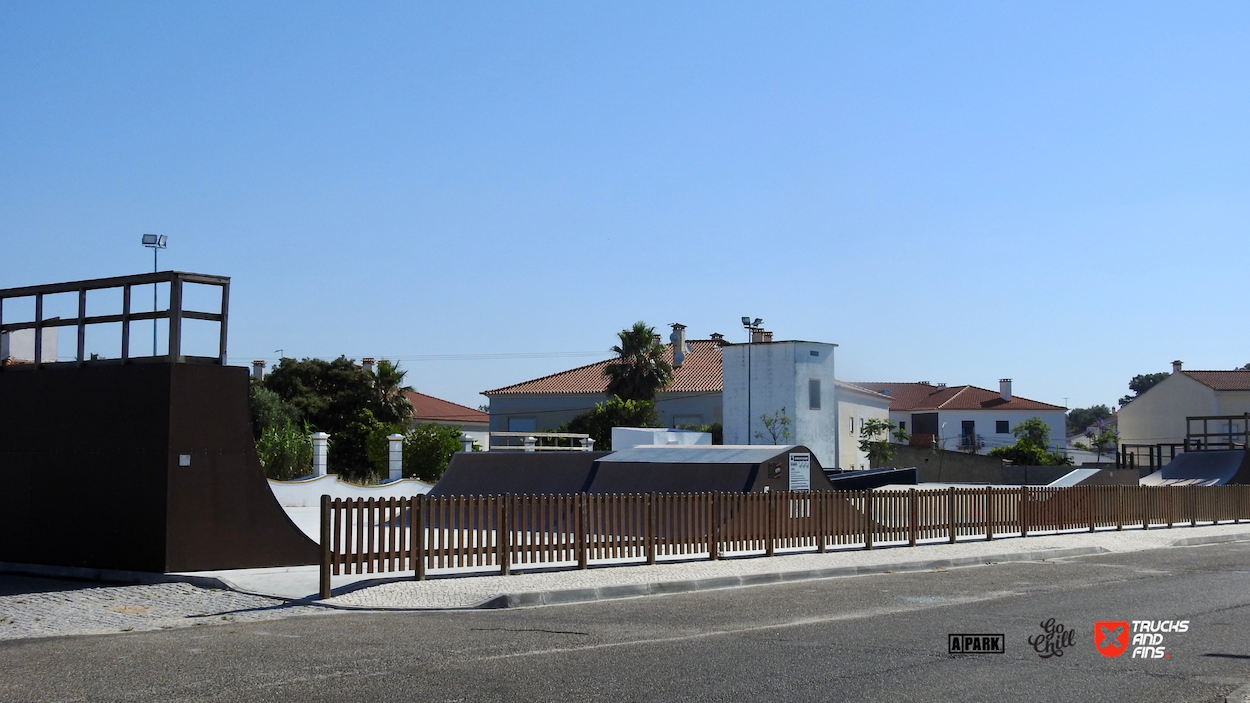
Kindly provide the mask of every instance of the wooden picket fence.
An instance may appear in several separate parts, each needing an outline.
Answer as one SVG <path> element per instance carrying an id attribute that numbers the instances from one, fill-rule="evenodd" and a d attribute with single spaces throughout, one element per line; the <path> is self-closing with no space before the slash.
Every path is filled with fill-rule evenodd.
<path id="1" fill-rule="evenodd" d="M 321 598 L 330 597 L 331 575 L 412 571 L 420 581 L 432 570 L 511 572 L 514 567 L 586 568 L 593 563 L 655 563 L 658 559 L 719 558 L 723 556 L 773 555 L 777 552 L 859 547 L 969 538 L 1142 526 L 1231 522 L 1250 519 L 1250 486 L 1090 486 L 1082 487 L 964 488 L 819 492 L 524 495 L 348 499 L 321 497 Z"/>

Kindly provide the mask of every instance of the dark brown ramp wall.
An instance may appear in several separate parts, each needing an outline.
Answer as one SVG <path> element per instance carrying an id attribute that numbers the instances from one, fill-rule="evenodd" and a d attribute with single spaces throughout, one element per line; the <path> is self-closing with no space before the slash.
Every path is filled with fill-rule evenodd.
<path id="1" fill-rule="evenodd" d="M 247 370 L 242 368 L 181 364 L 144 365 L 0 371 L 0 486 L 4 486 L 5 504 L 0 514 L 0 561 L 156 572 L 312 564 L 318 561 L 318 548 L 288 518 L 270 492 L 254 452 L 247 401 Z M 191 455 L 191 466 L 179 467 L 179 454 Z"/>

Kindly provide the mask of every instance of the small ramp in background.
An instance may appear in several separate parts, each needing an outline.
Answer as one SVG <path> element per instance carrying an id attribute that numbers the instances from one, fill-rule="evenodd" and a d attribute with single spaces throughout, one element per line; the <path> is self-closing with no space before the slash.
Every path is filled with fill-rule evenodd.
<path id="1" fill-rule="evenodd" d="M 1250 484 L 1250 467 L 1247 460 L 1247 449 L 1235 450 L 1193 451 L 1180 454 L 1160 470 L 1140 480 L 1141 485 L 1190 485 L 1207 486 L 1237 484 Z"/>

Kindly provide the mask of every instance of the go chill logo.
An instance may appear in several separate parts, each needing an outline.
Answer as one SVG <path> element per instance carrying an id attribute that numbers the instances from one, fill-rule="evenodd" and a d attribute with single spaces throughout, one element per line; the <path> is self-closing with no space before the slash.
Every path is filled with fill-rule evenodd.
<path id="1" fill-rule="evenodd" d="M 1164 644 L 1165 635 L 1184 633 L 1189 629 L 1189 620 L 1172 621 L 1134 620 L 1130 621 L 1099 621 L 1095 623 L 1095 644 L 1098 652 L 1107 657 L 1115 659 L 1131 649 L 1130 658 L 1157 659 L 1170 657 Z"/>

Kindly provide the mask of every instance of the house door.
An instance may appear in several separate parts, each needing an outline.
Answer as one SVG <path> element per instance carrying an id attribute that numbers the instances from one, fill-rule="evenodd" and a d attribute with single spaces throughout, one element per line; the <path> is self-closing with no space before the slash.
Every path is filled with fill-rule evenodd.
<path id="1" fill-rule="evenodd" d="M 975 421 L 969 420 L 964 420 L 961 424 L 961 431 L 960 446 L 965 449 L 971 450 L 975 450 L 976 442 Z"/>

